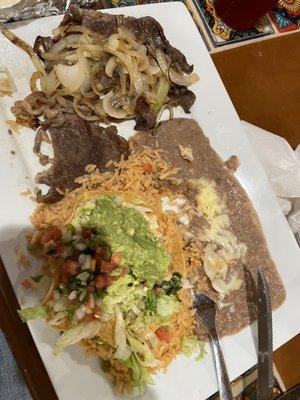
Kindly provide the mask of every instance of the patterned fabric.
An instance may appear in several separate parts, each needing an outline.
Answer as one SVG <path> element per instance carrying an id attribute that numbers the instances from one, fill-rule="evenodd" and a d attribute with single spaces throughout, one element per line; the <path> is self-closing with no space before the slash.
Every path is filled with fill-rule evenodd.
<path id="1" fill-rule="evenodd" d="M 243 32 L 238 31 L 231 28 L 222 21 L 216 14 L 213 4 L 213 0 L 194 0 L 194 4 L 199 12 L 202 19 L 205 27 L 215 47 L 229 44 L 260 37 L 268 35 L 274 32 L 267 18 L 265 17 L 261 18 L 254 28 L 247 31 Z"/>
<path id="2" fill-rule="evenodd" d="M 270 16 L 276 28 L 280 33 L 285 32 L 293 31 L 300 28 L 300 0 L 279 0 L 278 5 L 271 10 Z"/>
<path id="3" fill-rule="evenodd" d="M 0 330 L 0 400 L 33 400 L 23 380 L 20 372 L 12 355 L 3 334 Z"/>

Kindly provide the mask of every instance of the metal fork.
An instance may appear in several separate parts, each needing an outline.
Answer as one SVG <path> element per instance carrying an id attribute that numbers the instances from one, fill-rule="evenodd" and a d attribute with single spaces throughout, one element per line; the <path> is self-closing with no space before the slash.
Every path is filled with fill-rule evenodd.
<path id="1" fill-rule="evenodd" d="M 212 342 L 214 352 L 218 387 L 220 400 L 233 400 L 233 397 L 227 370 L 220 343 L 216 328 L 216 324 L 215 320 L 217 307 L 215 302 L 203 293 L 199 294 L 195 294 L 194 306 L 196 310 L 196 315 L 204 324 L 210 335 Z"/>

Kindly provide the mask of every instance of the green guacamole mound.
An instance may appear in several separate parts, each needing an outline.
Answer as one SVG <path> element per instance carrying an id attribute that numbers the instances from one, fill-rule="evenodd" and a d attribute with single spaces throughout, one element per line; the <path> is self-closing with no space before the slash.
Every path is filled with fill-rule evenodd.
<path id="1" fill-rule="evenodd" d="M 100 196 L 91 201 L 87 202 L 76 210 L 75 216 L 71 223 L 77 230 L 84 228 L 94 229 L 97 232 L 93 240 L 95 245 L 105 245 L 110 247 L 112 253 L 119 253 L 121 256 L 121 264 L 130 268 L 131 271 L 139 281 L 146 281 L 149 286 L 153 286 L 156 281 L 160 280 L 166 276 L 170 262 L 170 256 L 163 246 L 157 239 L 150 229 L 149 224 L 142 213 L 133 208 L 117 204 L 115 196 Z"/>

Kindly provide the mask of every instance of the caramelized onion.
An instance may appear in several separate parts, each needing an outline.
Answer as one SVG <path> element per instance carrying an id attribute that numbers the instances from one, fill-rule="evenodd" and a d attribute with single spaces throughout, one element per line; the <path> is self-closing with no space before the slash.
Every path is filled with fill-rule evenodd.
<path id="1" fill-rule="evenodd" d="M 183 86 L 188 86 L 192 85 L 198 81 L 199 80 L 199 76 L 195 73 L 193 73 L 189 75 L 180 74 L 177 72 L 172 68 L 170 68 L 169 73 L 169 77 L 171 82 L 175 83 L 176 85 Z"/>
<path id="2" fill-rule="evenodd" d="M 113 118 L 119 119 L 123 119 L 127 116 L 127 112 L 121 108 L 117 109 L 113 107 L 111 101 L 114 95 L 113 91 L 111 91 L 105 95 L 103 99 L 103 108 L 106 114 Z"/>
<path id="3" fill-rule="evenodd" d="M 70 23 L 62 27 L 57 28 L 54 33 L 56 37 L 49 42 L 51 46 L 49 50 L 40 53 L 40 59 L 33 48 L 5 28 L 3 32 L 7 38 L 27 52 L 37 70 L 30 78 L 31 92 L 38 92 L 37 82 L 40 78 L 41 90 L 56 103 L 56 107 L 49 107 L 44 104 L 37 110 L 26 104 L 19 105 L 22 110 L 21 117 L 40 115 L 46 116 L 54 111 L 61 112 L 74 110 L 82 118 L 89 121 L 101 121 L 107 122 L 112 119 L 132 119 L 137 112 L 135 100 L 141 96 L 146 97 L 154 122 L 154 114 L 158 113 L 158 120 L 165 108 L 170 88 L 175 85 L 188 86 L 194 83 L 200 78 L 195 74 L 187 75 L 182 73 L 176 66 L 170 67 L 170 58 L 160 47 L 150 52 L 144 43 L 139 42 L 130 29 L 119 27 L 117 32 L 106 37 L 83 26 Z"/>
<path id="4" fill-rule="evenodd" d="M 112 56 L 114 57 L 110 57 L 110 58 L 106 64 L 105 68 L 105 72 L 108 77 L 112 77 L 113 76 L 113 72 L 115 68 L 117 65 L 117 61 L 116 57 Z"/>
<path id="5" fill-rule="evenodd" d="M 42 77 L 40 83 L 41 81 L 41 87 L 42 89 L 46 94 L 48 96 L 52 95 L 57 88 L 59 87 L 60 83 L 54 70 L 53 70 L 47 75 Z"/>
<path id="6" fill-rule="evenodd" d="M 80 34 L 72 34 L 74 35 L 70 35 L 66 36 L 53 45 L 47 53 L 50 54 L 54 54 L 61 53 L 64 49 L 69 48 L 75 48 L 79 47 L 78 42 L 81 36 Z"/>
<path id="7" fill-rule="evenodd" d="M 76 96 L 74 99 L 73 104 L 75 112 L 82 118 L 85 120 L 90 121 L 98 121 L 99 119 L 100 118 L 96 115 L 89 115 L 84 113 L 80 108 L 79 101 L 80 103 L 81 97 L 82 96 Z"/>
<path id="8" fill-rule="evenodd" d="M 69 94 L 74 92 L 80 88 L 83 84 L 86 92 L 90 82 L 90 75 L 89 66 L 87 60 L 82 56 L 77 63 L 71 66 L 67 65 L 59 64 L 54 66 L 54 70 L 58 79 L 63 86 Z"/>
<path id="9" fill-rule="evenodd" d="M 159 66 L 163 74 L 167 77 L 168 77 L 169 64 L 167 61 L 166 56 L 161 49 L 157 48 L 156 51 L 156 59 Z"/>
<path id="10" fill-rule="evenodd" d="M 8 69 L 4 67 L 0 67 L 0 96 L 11 96 L 15 90 L 16 88 L 14 82 Z M 1 76 L 1 75 L 3 75 L 5 76 Z"/>
<path id="11" fill-rule="evenodd" d="M 23 50 L 31 57 L 35 54 L 33 48 L 28 44 L 16 35 L 10 30 L 7 28 L 3 28 L 1 31 L 4 36 L 14 44 L 18 47 L 19 47 Z"/>
<path id="12" fill-rule="evenodd" d="M 30 80 L 30 87 L 32 92 L 35 92 L 40 90 L 37 87 L 37 81 L 43 77 L 43 75 L 40 71 L 36 71 L 31 75 Z"/>

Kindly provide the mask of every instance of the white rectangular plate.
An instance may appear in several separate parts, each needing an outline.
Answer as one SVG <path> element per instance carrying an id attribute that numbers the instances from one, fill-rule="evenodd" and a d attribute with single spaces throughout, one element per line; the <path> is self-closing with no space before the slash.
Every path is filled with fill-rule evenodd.
<path id="1" fill-rule="evenodd" d="M 180 49 L 195 66 L 195 70 L 200 76 L 200 81 L 193 88 L 197 98 L 189 116 L 197 120 L 218 153 L 225 159 L 234 154 L 240 158 L 242 164 L 236 175 L 253 202 L 263 227 L 271 254 L 276 263 L 287 292 L 286 302 L 274 313 L 274 347 L 277 348 L 299 332 L 300 322 L 299 292 L 300 284 L 300 257 L 299 250 L 263 171 L 250 146 L 242 129 L 239 119 L 195 25 L 188 11 L 182 3 L 164 3 L 139 6 L 108 10 L 109 13 L 129 15 L 139 17 L 150 15 L 158 20 L 164 28 L 166 36 L 174 46 Z M 35 206 L 32 202 L 19 194 L 28 187 L 34 188 L 34 175 L 40 168 L 32 151 L 34 133 L 27 129 L 23 129 L 21 134 L 9 136 L 4 120 L 12 117 L 9 110 L 14 100 L 21 99 L 29 93 L 28 79 L 33 68 L 27 55 L 0 36 L 0 64 L 8 67 L 14 78 L 18 90 L 13 99 L 2 99 L 0 105 L 1 118 L 0 153 L 1 183 L 0 231 L 1 253 L 14 289 L 19 296 L 19 284 L 28 273 L 21 270 L 17 265 L 15 250 L 16 243 L 20 240 L 22 231 L 30 226 L 29 217 Z M 58 334 L 41 321 L 33 321 L 29 325 L 33 337 L 60 400 L 96 400 L 113 398 L 113 390 L 101 371 L 96 358 L 86 358 L 82 349 L 75 346 L 56 358 L 52 353 L 53 346 Z M 158 400 L 202 400 L 217 391 L 215 372 L 209 346 L 206 346 L 208 353 L 203 362 L 197 362 L 180 356 L 170 366 L 167 374 L 159 374 L 155 379 L 156 385 L 148 389 L 145 399 Z M 256 329 L 254 325 L 233 336 L 224 338 L 222 342 L 229 373 L 232 380 L 256 363 Z M 62 17 L 50 17 L 17 24 L 14 29 L 15 33 L 28 42 L 32 44 L 37 35 L 49 35 L 52 29 L 58 25 Z M 119 133 L 127 137 L 132 131 L 133 123 L 124 123 L 119 128 Z M 35 301 L 33 296 L 26 300 L 25 306 Z M 10 155 L 11 150 L 16 151 L 16 155 Z"/>

